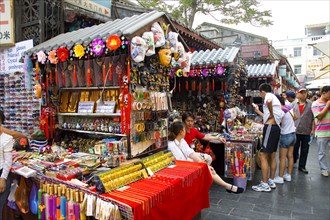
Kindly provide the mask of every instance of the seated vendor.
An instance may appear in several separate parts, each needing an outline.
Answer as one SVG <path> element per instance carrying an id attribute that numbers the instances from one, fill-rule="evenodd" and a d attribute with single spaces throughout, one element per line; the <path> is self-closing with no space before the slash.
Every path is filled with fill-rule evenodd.
<path id="1" fill-rule="evenodd" d="M 178 121 L 177 121 L 172 124 L 172 125 L 170 129 L 169 137 L 168 148 L 172 153 L 177 160 L 182 160 L 196 162 L 204 162 L 208 164 L 209 170 L 211 174 L 213 181 L 217 184 L 224 187 L 225 188 L 227 192 L 232 193 L 238 194 L 243 192 L 244 190 L 243 188 L 235 186 L 225 182 L 221 178 L 210 165 L 210 161 L 206 159 L 205 154 L 195 152 L 194 150 L 189 147 L 187 143 L 184 139 L 186 133 L 185 128 L 182 122 Z"/>
<path id="2" fill-rule="evenodd" d="M 182 120 L 184 123 L 185 128 L 186 132 L 184 138 L 188 145 L 189 146 L 193 148 L 192 146 L 193 142 L 195 139 L 207 141 L 213 141 L 211 140 L 219 141 L 223 143 L 227 143 L 225 139 L 221 137 L 204 134 L 198 131 L 194 126 L 195 117 L 194 116 L 192 113 L 188 112 L 189 113 L 184 113 L 182 116 Z"/>

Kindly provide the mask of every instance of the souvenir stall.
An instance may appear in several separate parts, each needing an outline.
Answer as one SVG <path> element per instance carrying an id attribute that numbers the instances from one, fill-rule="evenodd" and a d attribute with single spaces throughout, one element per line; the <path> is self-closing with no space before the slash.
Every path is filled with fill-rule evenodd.
<path id="1" fill-rule="evenodd" d="M 239 58 L 239 48 L 227 48 L 223 49 L 217 49 L 195 52 L 189 55 L 190 63 L 182 62 L 174 62 L 172 73 L 172 84 L 174 88 L 172 99 L 172 103 L 173 109 L 181 113 L 186 112 L 193 112 L 199 116 L 195 125 L 201 132 L 214 132 L 220 130 L 220 126 L 223 120 L 223 113 L 224 109 L 236 106 L 241 107 L 242 91 L 244 91 L 245 85 L 247 79 L 245 69 L 241 67 L 242 62 Z M 186 71 L 188 66 L 190 66 L 190 70 Z"/>
<path id="2" fill-rule="evenodd" d="M 164 13 L 155 11 L 60 35 L 27 51 L 25 55 L 33 62 L 35 68 L 37 87 L 44 101 L 39 125 L 47 140 L 54 140 L 52 146 L 41 146 L 32 152 L 15 152 L 12 172 L 24 177 L 16 184 L 21 191 L 25 187 L 25 195 L 30 194 L 33 198 L 29 203 L 19 202 L 18 210 L 22 213 L 32 212 L 38 215 L 38 219 L 59 219 L 66 216 L 66 219 L 84 219 L 86 215 L 99 219 L 155 219 L 179 217 L 183 219 L 191 219 L 203 208 L 209 207 L 208 192 L 212 180 L 206 165 L 176 161 L 170 152 L 164 151 L 167 147 L 168 125 L 168 114 L 171 62 L 172 57 L 185 60 L 187 48 L 168 18 Z M 197 196 L 200 200 L 190 205 L 191 213 L 184 212 L 189 200 Z M 36 147 L 41 140 L 35 138 Z M 32 185 L 30 192 L 25 184 Z M 176 201 L 178 197 L 187 199 Z M 28 207 L 31 202 L 35 206 Z"/>

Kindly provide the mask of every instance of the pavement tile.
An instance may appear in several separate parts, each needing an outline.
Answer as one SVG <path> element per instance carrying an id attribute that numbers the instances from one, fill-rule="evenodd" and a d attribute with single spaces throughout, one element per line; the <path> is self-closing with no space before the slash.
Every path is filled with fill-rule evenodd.
<path id="1" fill-rule="evenodd" d="M 246 220 L 249 218 L 235 216 L 222 214 L 220 213 L 213 212 L 209 212 L 209 213 L 204 220 L 221 220 L 219 219 L 224 220 Z"/>
<path id="2" fill-rule="evenodd" d="M 277 184 L 277 189 L 273 190 L 269 193 L 263 192 L 256 192 L 251 189 L 252 185 L 259 184 L 261 177 L 261 169 L 256 171 L 253 181 L 249 181 L 246 192 L 238 195 L 226 193 L 224 188 L 213 184 L 209 192 L 211 205 L 210 209 L 204 209 L 201 214 L 201 219 L 206 220 L 248 219 L 259 220 L 274 220 L 293 219 L 302 220 L 306 219 L 311 220 L 330 220 L 330 178 L 325 178 L 320 175 L 318 164 L 316 146 L 312 146 L 309 153 L 307 167 L 310 172 L 308 175 L 301 173 L 295 168 L 292 174 L 292 182 L 286 182 L 282 185 Z M 225 181 L 232 182 L 231 178 Z"/>

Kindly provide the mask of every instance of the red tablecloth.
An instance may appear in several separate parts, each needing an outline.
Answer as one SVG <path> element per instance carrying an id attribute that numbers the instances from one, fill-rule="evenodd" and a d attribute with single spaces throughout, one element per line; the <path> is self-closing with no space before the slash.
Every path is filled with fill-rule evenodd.
<path id="1" fill-rule="evenodd" d="M 112 198 L 133 207 L 134 220 L 143 219 L 153 219 L 151 220 L 163 219 L 180 220 L 191 219 L 197 215 L 202 209 L 209 207 L 209 199 L 208 192 L 212 183 L 212 179 L 208 167 L 205 163 L 197 163 L 182 161 L 176 161 L 175 167 L 171 168 L 166 168 L 158 172 L 151 178 L 143 179 L 129 185 L 131 187 L 121 192 L 117 190 L 103 195 L 101 196 Z"/>

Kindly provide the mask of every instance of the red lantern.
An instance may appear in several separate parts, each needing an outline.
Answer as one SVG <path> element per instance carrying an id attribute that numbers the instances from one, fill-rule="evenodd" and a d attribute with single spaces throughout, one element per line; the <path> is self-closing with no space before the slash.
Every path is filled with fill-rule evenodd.
<path id="1" fill-rule="evenodd" d="M 121 45 L 121 41 L 119 37 L 120 36 L 115 35 L 113 35 L 109 37 L 106 41 L 106 45 L 109 50 L 114 50 L 118 49 Z"/>

